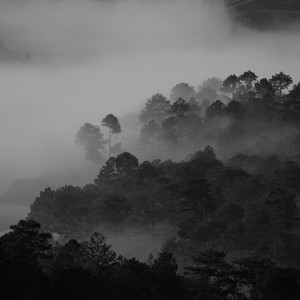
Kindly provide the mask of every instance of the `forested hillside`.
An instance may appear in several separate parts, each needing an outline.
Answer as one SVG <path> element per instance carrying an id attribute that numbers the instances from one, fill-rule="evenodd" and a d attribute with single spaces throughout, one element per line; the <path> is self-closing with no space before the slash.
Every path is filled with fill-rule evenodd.
<path id="1" fill-rule="evenodd" d="M 196 89 L 185 82 L 174 85 L 168 98 L 158 92 L 149 98 L 139 115 L 140 138 L 138 144 L 129 143 L 138 155 L 149 159 L 139 161 L 136 155 L 126 151 L 126 138 L 120 141 L 118 137 L 124 130 L 117 117 L 110 113 L 102 119 L 102 127 L 87 122 L 76 132 L 75 143 L 82 148 L 86 158 L 96 165 L 104 163 L 94 181 L 82 187 L 67 185 L 57 189 L 45 188 L 32 203 L 28 218 L 11 227 L 12 231 L 0 237 L 0 281 L 6 283 L 4 293 L 8 293 L 10 285 L 19 286 L 12 293 L 18 297 L 25 292 L 27 299 L 60 299 L 72 294 L 75 298 L 92 297 L 99 293 L 107 299 L 299 299 L 299 272 L 294 268 L 300 268 L 300 224 L 299 220 L 300 180 L 300 84 L 293 84 L 292 77 L 282 72 L 260 79 L 250 70 L 238 76 L 233 74 L 224 79 L 208 78 Z M 108 244 L 105 235 L 114 247 Z"/>
<path id="2" fill-rule="evenodd" d="M 173 88 L 169 100 L 161 94 L 156 94 L 149 99 L 140 114 L 141 129 L 140 134 L 140 147 L 152 160 L 139 161 L 135 155 L 125 151 L 121 143 L 114 144 L 113 140 L 122 130 L 117 117 L 109 113 L 101 123 L 110 130 L 107 140 L 99 127 L 86 122 L 79 130 L 75 141 L 84 148 L 86 158 L 96 163 L 104 159 L 107 149 L 110 154 L 94 182 L 83 187 L 65 186 L 55 190 L 48 188 L 41 192 L 32 204 L 29 217 L 39 222 L 44 230 L 61 234 L 65 240 L 72 238 L 84 239 L 94 231 L 102 230 L 113 240 L 133 232 L 138 232 L 137 236 L 147 236 L 153 250 L 158 240 L 165 240 L 163 247 L 174 254 L 183 265 L 200 250 L 212 248 L 224 250 L 234 258 L 254 251 L 286 265 L 300 265 L 298 253 L 300 249 L 299 217 L 300 175 L 300 138 L 299 134 L 300 94 L 299 83 L 292 86 L 293 78 L 281 72 L 268 79 L 259 79 L 252 71 L 247 71 L 239 76 L 231 75 L 223 81 L 214 77 L 204 81 L 197 91 L 186 83 L 180 83 Z M 184 159 L 170 160 L 160 160 L 161 153 L 171 158 L 189 152 Z"/>
<path id="3" fill-rule="evenodd" d="M 29 0 L 0 0 L 0 235 L 0 300 L 95 300 L 300 300 L 300 73 L 299 66 L 300 0 Z"/>

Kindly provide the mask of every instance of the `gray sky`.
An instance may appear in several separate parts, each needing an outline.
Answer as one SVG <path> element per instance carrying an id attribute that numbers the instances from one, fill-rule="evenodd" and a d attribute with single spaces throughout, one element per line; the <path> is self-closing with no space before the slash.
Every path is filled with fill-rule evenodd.
<path id="1" fill-rule="evenodd" d="M 74 136 L 81 125 L 87 121 L 98 125 L 106 114 L 113 113 L 119 116 L 123 114 L 141 109 L 146 99 L 158 91 L 168 96 L 171 88 L 179 82 L 187 82 L 197 87 L 205 78 L 215 76 L 223 78 L 232 73 L 239 74 L 251 68 L 259 77 L 268 76 L 281 71 L 291 75 L 297 83 L 300 79 L 299 59 L 300 47 L 299 32 L 258 32 L 235 26 L 230 21 L 223 7 L 209 8 L 203 5 L 201 0 L 121 1 L 71 0 L 41 1 L 33 0 L 20 4 L 16 1 L 0 1 L 0 38 L 8 48 L 18 55 L 23 55 L 27 52 L 32 53 L 32 63 L 25 63 L 18 62 L 0 63 L 0 135 L 1 139 L 0 160 L 0 194 L 11 180 L 24 177 L 32 177 L 86 164 L 83 151 L 74 144 Z"/>

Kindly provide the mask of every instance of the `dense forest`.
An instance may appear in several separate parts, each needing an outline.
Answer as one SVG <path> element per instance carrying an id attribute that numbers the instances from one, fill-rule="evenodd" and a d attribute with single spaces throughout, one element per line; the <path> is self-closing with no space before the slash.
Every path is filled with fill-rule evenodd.
<path id="1" fill-rule="evenodd" d="M 0 237 L 0 274 L 6 293 L 14 287 L 15 299 L 24 294 L 24 299 L 59 299 L 64 297 L 114 299 L 299 299 L 300 237 L 299 203 L 300 193 L 300 83 L 293 85 L 292 77 L 281 72 L 269 78 L 258 79 L 257 75 L 249 70 L 238 76 L 233 74 L 224 79 L 209 78 L 196 89 L 185 82 L 176 84 L 168 98 L 158 93 L 149 98 L 139 115 L 140 135 L 136 153 L 130 153 L 117 137 L 124 130 L 117 117 L 110 113 L 102 120 L 103 132 L 100 126 L 86 122 L 78 131 L 74 141 L 85 150 L 86 158 L 97 165 L 102 165 L 94 182 L 81 187 L 68 185 L 57 189 L 47 188 L 33 201 L 28 218 L 11 227 L 12 231 Z M 130 255 L 140 259 L 118 256 L 132 239 L 137 243 L 143 237 L 146 241 L 142 254 L 131 250 Z M 112 248 L 104 236 L 112 243 Z"/>
<path id="2" fill-rule="evenodd" d="M 49 233 L 42 232 L 39 224 L 32 220 L 22 220 L 17 225 L 11 226 L 12 231 L 0 238 L 0 265 L 1 299 L 121 299 L 209 299 L 299 299 L 299 272 L 294 269 L 280 266 L 275 262 L 256 254 L 230 262 L 225 261 L 225 252 L 212 249 L 199 253 L 193 258 L 193 262 L 186 268 L 184 273 L 177 273 L 178 267 L 173 254 L 168 252 L 160 252 L 156 258 L 150 256 L 147 262 L 140 262 L 134 258 L 128 259 L 117 255 L 106 242 L 105 237 L 99 233 L 94 233 L 88 241 L 80 242 L 73 239 L 63 244 L 54 244 Z"/>

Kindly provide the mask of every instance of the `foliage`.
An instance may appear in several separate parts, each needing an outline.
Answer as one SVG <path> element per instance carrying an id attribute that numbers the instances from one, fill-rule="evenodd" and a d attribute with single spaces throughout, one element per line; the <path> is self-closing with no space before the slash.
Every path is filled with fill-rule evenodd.
<path id="1" fill-rule="evenodd" d="M 158 94 L 153 95 L 146 103 L 145 107 L 142 111 L 139 117 L 140 122 L 144 124 L 153 121 L 159 124 L 168 117 L 168 111 L 170 107 L 170 101 L 167 100 L 163 95 L 158 93 Z"/>
<path id="2" fill-rule="evenodd" d="M 109 158 L 112 151 L 113 150 L 114 150 L 114 152 L 119 152 L 115 150 L 119 147 L 120 149 L 120 143 L 119 146 L 114 145 L 115 149 L 113 149 L 112 148 L 111 143 L 111 139 L 113 134 L 117 134 L 121 132 L 121 126 L 117 117 L 116 117 L 112 114 L 108 114 L 102 121 L 102 126 L 110 128 L 109 129 L 108 148 Z"/>
<path id="3" fill-rule="evenodd" d="M 206 110 L 206 118 L 210 119 L 216 117 L 214 116 L 222 115 L 225 111 L 226 106 L 221 101 L 217 100 L 209 106 Z"/>
<path id="4" fill-rule="evenodd" d="M 171 89 L 171 93 L 170 98 L 172 102 L 174 102 L 178 100 L 180 98 L 184 99 L 185 101 L 189 101 L 191 97 L 192 98 L 195 97 L 195 91 L 193 87 L 186 83 L 180 83 L 176 85 Z"/>
<path id="5" fill-rule="evenodd" d="M 116 254 L 110 249 L 111 247 L 110 245 L 106 244 L 106 238 L 101 233 L 97 232 L 96 232 L 91 235 L 91 236 L 89 241 L 84 241 L 82 245 L 83 245 L 83 250 L 84 250 L 87 257 L 91 262 L 92 264 L 93 265 L 88 268 L 95 268 L 97 273 L 98 272 L 103 268 L 108 266 L 114 263 L 116 259 Z"/>
<path id="6" fill-rule="evenodd" d="M 22 220 L 17 225 L 11 226 L 13 232 L 0 237 L 0 276 L 2 284 L 1 294 L 3 299 L 14 299 L 18 298 L 33 299 L 61 299 L 71 296 L 76 299 L 87 297 L 91 299 L 98 297 L 109 300 L 138 299 L 174 299 L 183 300 L 206 299 L 281 299 L 294 300 L 299 298 L 300 292 L 299 278 L 300 274 L 298 270 L 291 268 L 284 268 L 269 259 L 256 255 L 246 256 L 232 262 L 227 261 L 225 252 L 212 249 L 202 252 L 198 252 L 193 258 L 192 264 L 186 267 L 184 276 L 179 274 L 177 262 L 173 254 L 166 252 L 161 252 L 148 264 L 140 262 L 134 258 L 127 259 L 117 255 L 106 242 L 105 236 L 98 232 L 93 233 L 88 241 L 79 242 L 73 239 L 61 244 L 57 243 L 52 245 L 47 242 L 50 235 L 46 233 L 39 233 L 40 225 L 34 221 L 30 220 L 26 221 Z M 47 252 L 47 263 L 41 264 L 37 257 L 45 256 Z M 25 252 L 22 256 L 19 246 L 22 242 Z M 4 255 L 9 244 L 9 257 Z"/>
<path id="7" fill-rule="evenodd" d="M 154 121 L 152 120 L 146 124 L 145 123 L 141 129 L 140 137 L 140 141 L 143 145 L 152 147 L 153 149 L 155 142 L 155 141 L 157 138 L 158 132 L 159 134 L 160 126 Z"/>
<path id="8" fill-rule="evenodd" d="M 131 205 L 124 198 L 119 195 L 115 194 L 109 194 L 105 199 L 103 202 L 103 207 L 102 212 L 104 219 L 111 223 L 115 225 L 115 226 L 122 221 L 127 217 L 128 217 L 131 211 Z"/>
<path id="9" fill-rule="evenodd" d="M 234 97 L 236 89 L 237 89 L 239 81 L 239 79 L 234 73 L 233 75 L 229 75 L 223 82 L 223 86 L 222 88 L 224 92 L 227 92 L 232 93 L 233 97 Z"/>
<path id="10" fill-rule="evenodd" d="M 189 111 L 189 106 L 187 102 L 183 99 L 182 98 L 178 98 L 171 106 L 170 108 L 170 112 L 171 114 L 176 116 L 177 118 L 180 117 L 184 116 L 185 113 Z"/>
<path id="11" fill-rule="evenodd" d="M 112 114 L 108 114 L 102 121 L 102 126 L 107 127 L 110 129 L 111 134 L 116 134 L 121 132 L 121 127 L 119 122 L 117 118 Z"/>
<path id="12" fill-rule="evenodd" d="M 270 83 L 275 91 L 279 93 L 280 97 L 282 94 L 282 90 L 287 89 L 293 82 L 291 76 L 287 75 L 282 72 L 281 72 L 272 76 L 271 80 L 270 78 Z"/>
<path id="13" fill-rule="evenodd" d="M 76 143 L 80 145 L 81 146 L 83 146 L 86 152 L 86 158 L 90 160 L 94 163 L 99 163 L 102 159 L 102 155 L 101 151 L 105 150 L 104 149 L 104 146 L 107 142 L 103 139 L 103 135 L 99 127 L 93 125 L 89 123 L 85 123 L 80 129 L 77 133 L 76 138 Z"/>

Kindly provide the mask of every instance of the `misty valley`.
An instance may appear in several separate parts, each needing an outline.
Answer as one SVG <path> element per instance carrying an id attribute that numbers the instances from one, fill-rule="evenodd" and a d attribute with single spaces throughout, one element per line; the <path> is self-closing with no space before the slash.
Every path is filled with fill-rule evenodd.
<path id="1" fill-rule="evenodd" d="M 57 300 L 62 299 L 151 300 L 300 300 L 300 33 L 300 0 L 0 0 L 0 300 Z"/>
<path id="2" fill-rule="evenodd" d="M 239 75 L 231 74 L 224 80 L 214 77 L 204 80 L 197 90 L 186 83 L 179 83 L 172 88 L 169 99 L 158 93 L 149 98 L 138 115 L 140 132 L 139 139 L 130 145 L 137 155 L 149 159 L 140 161 L 133 153 L 126 151 L 126 135 L 122 140 L 117 138 L 125 128 L 116 116 L 110 113 L 102 119 L 101 126 L 85 122 L 77 131 L 75 142 L 87 159 L 100 168 L 94 181 L 83 186 L 65 185 L 55 189 L 47 187 L 32 201 L 27 218 L 10 227 L 11 231 L 0 237 L 1 278 L 7 292 L 17 279 L 18 285 L 14 293 L 22 298 L 25 289 L 25 299 L 76 297 L 97 298 L 99 292 L 104 299 L 296 299 L 299 295 L 300 241 L 299 222 L 300 187 L 300 84 L 293 84 L 293 78 L 282 72 L 260 79 L 250 70 Z M 16 273 L 23 275 L 16 279 Z"/>

